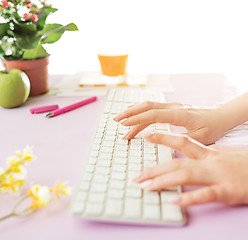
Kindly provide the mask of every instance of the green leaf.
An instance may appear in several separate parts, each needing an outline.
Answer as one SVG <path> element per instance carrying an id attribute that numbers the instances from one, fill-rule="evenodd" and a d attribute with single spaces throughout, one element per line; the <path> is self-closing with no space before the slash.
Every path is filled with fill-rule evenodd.
<path id="1" fill-rule="evenodd" d="M 0 23 L 0 39 L 5 36 L 9 28 L 9 23 Z"/>
<path id="2" fill-rule="evenodd" d="M 66 26 L 66 31 L 78 31 L 78 27 L 75 25 L 77 24 L 71 23 L 67 25 Z"/>
<path id="3" fill-rule="evenodd" d="M 0 55 L 2 55 L 2 57 L 5 53 L 1 46 L 0 47 Z"/>
<path id="4" fill-rule="evenodd" d="M 49 24 L 45 25 L 44 29 L 40 32 L 42 35 L 42 43 L 53 43 L 59 40 L 65 31 L 74 31 L 78 30 L 77 26 L 74 24 L 72 23 L 65 26 L 64 26 L 60 24 Z"/>
<path id="5" fill-rule="evenodd" d="M 14 33 L 15 38 L 18 46 L 19 47 L 23 49 L 31 49 L 35 48 L 39 45 L 41 40 L 41 36 L 36 34 L 32 34 L 20 33 Z"/>
<path id="6" fill-rule="evenodd" d="M 23 22 L 21 23 L 16 20 L 17 19 L 13 19 L 14 28 L 14 32 L 21 33 L 33 34 L 38 31 L 37 30 L 36 26 L 31 22 Z"/>
<path id="7" fill-rule="evenodd" d="M 39 13 L 38 16 L 39 19 L 37 23 L 38 25 L 38 29 L 41 30 L 42 30 L 45 24 L 46 20 L 49 14 L 50 16 L 50 14 L 55 12 L 59 9 L 48 7 L 43 7 L 45 8 L 41 8 Z"/>
<path id="8" fill-rule="evenodd" d="M 42 45 L 39 45 L 39 46 L 33 49 L 28 50 L 24 50 L 24 54 L 23 54 L 22 58 L 28 60 L 42 58 L 48 56 L 48 54 L 44 48 L 43 49 Z"/>

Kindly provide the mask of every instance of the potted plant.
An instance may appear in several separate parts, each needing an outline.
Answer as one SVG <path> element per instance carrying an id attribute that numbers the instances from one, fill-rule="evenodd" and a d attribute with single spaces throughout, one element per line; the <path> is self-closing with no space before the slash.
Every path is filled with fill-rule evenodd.
<path id="1" fill-rule="evenodd" d="M 50 44 L 59 40 L 65 31 L 74 31 L 79 30 L 75 24 L 71 23 L 67 25 L 55 24 L 46 24 L 47 17 L 58 10 L 47 4 L 47 0 L 2 0 L 0 3 L 0 17 L 4 18 L 4 23 L 0 23 L 0 56 L 6 69 L 20 69 L 28 75 L 31 85 L 30 96 L 36 96 L 48 92 L 48 72 L 47 68 L 49 55 L 43 46 L 45 44 Z"/>

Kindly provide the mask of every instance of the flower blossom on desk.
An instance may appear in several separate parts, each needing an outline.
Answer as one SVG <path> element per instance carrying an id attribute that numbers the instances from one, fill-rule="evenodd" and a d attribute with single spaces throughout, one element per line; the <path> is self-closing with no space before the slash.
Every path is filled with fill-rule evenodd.
<path id="1" fill-rule="evenodd" d="M 5 170 L 0 170 L 0 188 L 2 192 L 20 193 L 21 188 L 24 184 L 26 179 L 27 171 L 25 167 L 27 164 L 35 159 L 35 157 L 32 152 L 32 148 L 28 146 L 24 148 L 23 152 L 19 151 L 16 152 L 16 155 L 12 156 L 7 159 L 7 169 Z"/>
<path id="2" fill-rule="evenodd" d="M 59 198 L 60 200 L 60 195 L 58 194 L 69 195 L 71 191 L 70 189 L 65 182 L 57 182 L 54 188 L 49 188 L 45 186 L 36 185 L 32 186 L 28 192 L 28 193 L 31 198 L 33 202 L 29 207 L 29 209 L 37 210 L 38 208 L 42 208 L 47 206 L 52 200 L 52 193 L 54 193 L 58 200 Z"/>
<path id="3" fill-rule="evenodd" d="M 67 186 L 67 182 L 60 182 L 62 183 L 57 182 L 54 187 L 55 188 L 52 188 L 51 187 L 50 192 L 54 192 L 57 198 L 60 199 L 60 194 L 67 195 L 69 195 L 71 192 L 71 188 Z"/>
<path id="4" fill-rule="evenodd" d="M 60 200 L 60 195 L 70 195 L 71 189 L 66 182 L 56 182 L 54 186 L 50 188 L 46 186 L 42 186 L 37 184 L 32 186 L 24 196 L 24 197 L 19 200 L 13 209 L 11 213 L 5 216 L 0 217 L 0 221 L 7 219 L 14 216 L 24 217 L 29 215 L 37 211 L 38 209 L 46 207 L 53 199 L 53 196 Z M 15 155 L 8 158 L 7 161 L 7 170 L 0 168 L 0 188 L 3 193 L 7 192 L 16 193 L 20 193 L 22 188 L 25 183 L 26 179 L 27 171 L 25 167 L 28 163 L 34 160 L 35 158 L 32 152 L 32 148 L 27 147 L 22 151 L 17 151 Z M 25 201 L 30 201 L 29 206 L 21 211 L 17 208 Z"/>

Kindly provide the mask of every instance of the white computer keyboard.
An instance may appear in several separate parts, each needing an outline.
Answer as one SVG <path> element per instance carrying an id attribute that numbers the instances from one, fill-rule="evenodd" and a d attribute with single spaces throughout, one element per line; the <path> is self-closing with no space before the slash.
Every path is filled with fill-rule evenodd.
<path id="1" fill-rule="evenodd" d="M 152 144 L 144 141 L 140 134 L 133 139 L 129 141 L 122 139 L 129 129 L 112 120 L 116 115 L 126 109 L 130 104 L 142 102 L 147 100 L 165 102 L 163 94 L 138 88 L 134 89 L 117 88 L 109 90 L 104 107 L 95 135 L 93 142 L 86 161 L 84 165 L 83 173 L 70 208 L 71 214 L 82 218 L 116 222 L 151 224 L 178 225 L 182 225 L 186 223 L 186 218 L 184 209 L 166 201 L 172 196 L 181 192 L 181 186 L 171 188 L 161 192 L 153 192 L 143 191 L 138 184 L 134 183 L 131 179 L 139 173 L 142 169 L 154 166 L 159 163 L 172 160 L 172 150 L 168 147 Z M 150 131 L 162 131 L 166 132 L 170 131 L 168 124 L 156 124 L 148 127 Z"/>

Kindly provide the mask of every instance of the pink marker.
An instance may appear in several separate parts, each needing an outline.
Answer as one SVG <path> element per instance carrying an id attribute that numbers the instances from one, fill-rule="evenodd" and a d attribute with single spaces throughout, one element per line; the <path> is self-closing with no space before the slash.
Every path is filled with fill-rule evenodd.
<path id="1" fill-rule="evenodd" d="M 47 112 L 53 111 L 59 108 L 60 107 L 56 104 L 57 105 L 49 105 L 36 107 L 30 108 L 30 112 L 33 114 L 37 114 Z"/>
<path id="2" fill-rule="evenodd" d="M 54 111 L 47 114 L 46 117 L 50 117 L 48 118 L 54 117 L 67 112 L 75 109 L 90 103 L 96 101 L 97 99 L 97 97 L 95 96 L 90 98 L 89 98 L 71 105 L 65 107 L 60 109 L 58 109 Z"/>

